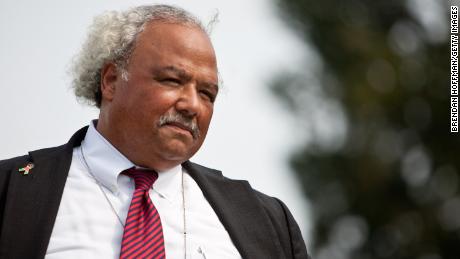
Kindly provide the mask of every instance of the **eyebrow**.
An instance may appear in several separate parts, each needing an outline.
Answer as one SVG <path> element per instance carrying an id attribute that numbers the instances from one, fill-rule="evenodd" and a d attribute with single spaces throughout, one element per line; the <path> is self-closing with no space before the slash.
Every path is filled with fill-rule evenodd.
<path id="1" fill-rule="evenodd" d="M 181 77 L 188 78 L 190 77 L 186 72 L 185 70 L 178 68 L 174 66 L 166 66 L 155 70 L 157 71 L 155 72 L 172 72 L 176 74 Z"/>
<path id="2" fill-rule="evenodd" d="M 155 70 L 158 72 L 171 72 L 177 74 L 179 77 L 187 79 L 190 79 L 191 77 L 185 70 L 174 66 L 166 66 Z M 210 87 L 214 88 L 218 91 L 220 88 L 218 83 L 215 83 L 207 81 L 208 82 L 203 82 L 202 84 L 208 87 Z"/>

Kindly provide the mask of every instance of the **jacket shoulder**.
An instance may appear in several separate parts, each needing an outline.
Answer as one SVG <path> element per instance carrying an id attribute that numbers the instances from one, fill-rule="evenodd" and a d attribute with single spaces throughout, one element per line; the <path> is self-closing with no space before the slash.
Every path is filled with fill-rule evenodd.
<path id="1" fill-rule="evenodd" d="M 287 250 L 285 251 L 290 257 L 288 258 L 310 258 L 307 252 L 306 244 L 303 238 L 299 227 L 293 216 L 288 208 L 280 199 L 273 197 L 267 195 L 259 191 L 255 190 L 256 195 L 264 207 L 277 232 L 280 237 L 283 247 Z"/>
<path id="2" fill-rule="evenodd" d="M 14 168 L 20 165 L 27 163 L 29 160 L 29 156 L 27 155 L 22 155 L 24 156 L 20 156 L 2 160 L 0 160 L 0 171 L 9 171 Z"/>
<path id="3" fill-rule="evenodd" d="M 65 146 L 66 145 L 63 145 L 59 146 L 40 149 L 28 152 L 30 154 L 10 158 L 2 160 L 0 160 L 0 171 L 4 171 L 13 169 L 13 168 L 25 166 L 26 163 L 32 162 L 31 154 L 36 154 L 40 156 L 45 157 L 52 156 L 62 151 Z"/>
<path id="4" fill-rule="evenodd" d="M 185 167 L 187 171 L 188 170 L 197 171 L 208 176 L 214 176 L 226 178 L 226 177 L 223 176 L 221 171 L 204 166 L 190 161 L 187 161 L 182 164 L 183 167 Z"/>
<path id="5" fill-rule="evenodd" d="M 234 206 L 236 210 L 244 208 L 256 208 L 263 213 L 259 215 L 261 220 L 265 218 L 269 221 L 267 226 L 270 229 L 264 229 L 264 233 L 273 233 L 274 236 L 270 235 L 266 235 L 260 238 L 264 239 L 270 236 L 270 238 L 276 236 L 286 258 L 304 259 L 308 259 L 305 243 L 302 237 L 301 232 L 297 224 L 286 205 L 278 199 L 265 194 L 252 188 L 248 181 L 242 180 L 236 180 L 223 176 L 220 171 L 188 161 L 182 164 L 188 172 L 199 184 L 202 189 L 218 189 L 217 193 L 226 193 L 221 197 L 228 198 L 230 195 L 232 198 L 228 200 L 224 199 L 228 202 L 235 202 L 242 206 Z M 264 217 L 263 214 L 267 215 Z"/>

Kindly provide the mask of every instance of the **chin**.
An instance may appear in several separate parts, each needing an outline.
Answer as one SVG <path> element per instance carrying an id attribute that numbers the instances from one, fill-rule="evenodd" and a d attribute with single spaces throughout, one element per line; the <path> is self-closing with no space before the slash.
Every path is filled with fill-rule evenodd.
<path id="1" fill-rule="evenodd" d="M 161 151 L 163 155 L 163 157 L 167 158 L 169 160 L 185 161 L 189 159 L 195 152 L 192 152 L 191 148 L 185 145 L 185 144 L 181 142 L 179 143 L 168 143 L 170 144 L 164 146 Z"/>

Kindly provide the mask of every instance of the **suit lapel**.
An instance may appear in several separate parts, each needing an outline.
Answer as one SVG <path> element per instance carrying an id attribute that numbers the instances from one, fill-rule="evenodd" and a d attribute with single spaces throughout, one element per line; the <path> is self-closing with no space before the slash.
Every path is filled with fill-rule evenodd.
<path id="1" fill-rule="evenodd" d="M 18 172 L 18 168 L 13 168 L 11 175 L 5 207 L 2 235 L 0 242 L 0 247 L 7 249 L 1 252 L 6 253 L 4 258 L 43 258 L 46 252 L 58 210 L 72 158 L 72 151 L 74 146 L 79 144 L 86 134 L 86 128 L 83 128 L 74 135 L 69 142 L 65 145 L 54 148 L 40 150 L 29 153 L 30 162 L 34 164 L 34 168 L 30 170 L 29 175 L 24 175 Z"/>
<path id="2" fill-rule="evenodd" d="M 212 170 L 187 161 L 183 165 L 192 178 L 196 181 L 227 231 L 243 258 L 257 258 L 276 259 L 283 258 L 279 242 L 275 242 L 276 238 L 275 231 L 267 214 L 252 189 L 246 181 L 239 181 L 229 180 L 223 177 L 219 171 Z"/>

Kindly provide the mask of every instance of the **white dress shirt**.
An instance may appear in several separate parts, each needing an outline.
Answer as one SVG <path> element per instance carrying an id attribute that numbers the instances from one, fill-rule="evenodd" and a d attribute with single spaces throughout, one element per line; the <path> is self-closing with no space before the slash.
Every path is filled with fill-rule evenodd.
<path id="1" fill-rule="evenodd" d="M 130 177 L 120 174 L 123 170 L 136 166 L 110 144 L 95 128 L 92 122 L 80 147 L 76 147 L 73 151 L 72 162 L 48 248 L 45 259 L 65 259 L 118 258 L 122 239 L 124 222 L 126 218 L 134 189 L 134 182 Z M 184 237 L 183 233 L 184 223 L 182 192 L 182 177 L 184 177 L 185 207 L 185 213 L 187 233 L 186 237 L 187 259 L 241 258 L 227 232 L 197 184 L 180 165 L 164 172 L 159 172 L 159 176 L 149 193 L 152 200 L 160 215 L 164 234 L 166 257 L 172 259 L 179 259 L 184 258 Z"/>

